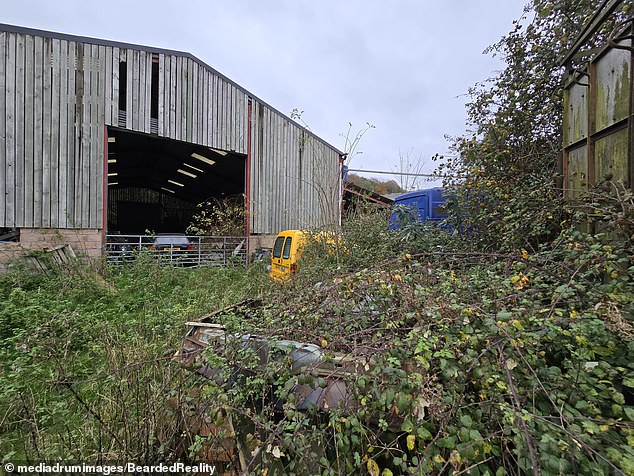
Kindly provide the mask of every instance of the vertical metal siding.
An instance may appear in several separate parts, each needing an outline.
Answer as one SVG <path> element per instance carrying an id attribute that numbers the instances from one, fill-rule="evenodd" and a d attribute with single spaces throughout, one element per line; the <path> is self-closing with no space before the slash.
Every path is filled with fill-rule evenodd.
<path id="1" fill-rule="evenodd" d="M 566 189 L 569 197 L 573 198 L 580 195 L 583 191 L 587 189 L 587 147 L 585 145 L 577 149 L 570 151 L 568 155 L 567 174 L 567 180 Z"/>
<path id="2" fill-rule="evenodd" d="M 631 51 L 616 49 L 612 49 L 596 61 L 596 103 L 595 122 L 597 132 L 627 118 L 629 111 L 630 79 L 629 66 Z"/>
<path id="3" fill-rule="evenodd" d="M 628 155 L 629 142 L 628 129 L 622 129 L 612 133 L 607 136 L 597 140 L 594 147 L 596 174 L 596 179 L 601 180 L 607 176 L 611 177 L 613 181 L 618 181 L 624 184 L 628 183 L 628 164 L 626 159 Z"/>
<path id="4" fill-rule="evenodd" d="M 248 135 L 248 93 L 193 58 L 171 53 L 153 53 L 139 48 L 101 44 L 0 30 L 0 194 L 4 199 L 0 206 L 0 226 L 83 228 L 103 226 L 103 193 L 104 125 L 113 125 L 144 133 L 151 133 L 152 56 L 158 56 L 158 135 L 246 155 Z M 326 197 L 338 178 L 338 152 L 265 104 L 253 99 L 251 141 L 251 233 L 275 233 L 284 228 L 319 226 L 333 221 L 339 212 Z M 125 123 L 119 123 L 119 61 L 126 61 L 127 70 Z"/>
<path id="5" fill-rule="evenodd" d="M 8 191 L 7 187 L 6 162 L 7 153 L 6 134 L 6 81 L 7 71 L 6 66 L 8 61 L 7 54 L 7 48 L 6 44 L 9 34 L 0 31 L 0 141 L 1 139 L 0 148 L 0 223 L 8 223 L 6 212 L 6 203 Z"/>
<path id="6" fill-rule="evenodd" d="M 5 207 L 6 211 L 5 226 L 16 226 L 15 199 L 16 190 L 15 173 L 15 159 L 16 155 L 15 150 L 15 86 L 16 88 L 15 71 L 16 41 L 15 34 L 8 34 L 6 45 L 5 96 L 5 116 L 6 120 L 5 135 L 5 166 L 4 170 L 5 188 Z"/>
<path id="7" fill-rule="evenodd" d="M 588 134 L 588 86 L 582 84 L 574 83 L 566 92 L 564 96 L 564 128 L 563 132 L 564 146 L 568 146 L 580 140 L 587 138 Z"/>
<path id="8" fill-rule="evenodd" d="M 338 223 L 339 203 L 339 157 L 338 152 L 304 131 L 300 126 L 254 100 L 252 116 L 251 203 L 250 213 L 252 233 L 265 234 L 274 234 L 284 229 L 295 228 L 311 228 L 332 226 Z"/>

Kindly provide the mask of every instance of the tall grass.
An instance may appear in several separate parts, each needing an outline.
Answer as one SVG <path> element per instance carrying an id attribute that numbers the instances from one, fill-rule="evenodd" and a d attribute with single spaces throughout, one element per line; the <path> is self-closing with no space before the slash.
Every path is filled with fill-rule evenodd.
<path id="1" fill-rule="evenodd" d="M 179 416 L 174 410 L 192 387 L 191 376 L 169 361 L 179 344 L 185 322 L 244 298 L 257 296 L 268 283 L 262 271 L 237 268 L 176 269 L 160 267 L 149 256 L 140 256 L 136 262 L 122 268 L 76 265 L 41 275 L 19 267 L 0 277 L 0 448 L 4 461 L 34 462 L 43 460 L 116 461 L 154 462 L 174 460 Z"/>

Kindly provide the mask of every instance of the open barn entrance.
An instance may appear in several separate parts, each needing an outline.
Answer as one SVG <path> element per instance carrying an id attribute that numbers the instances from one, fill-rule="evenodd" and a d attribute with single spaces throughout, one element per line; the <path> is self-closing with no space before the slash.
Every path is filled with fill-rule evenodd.
<path id="1" fill-rule="evenodd" d="M 116 128 L 108 128 L 108 138 L 107 177 L 108 181 L 107 226 L 108 234 L 141 235 L 149 231 L 153 233 L 185 233 L 198 204 L 208 201 L 240 200 L 245 194 L 245 172 L 246 156 L 241 154 Z"/>

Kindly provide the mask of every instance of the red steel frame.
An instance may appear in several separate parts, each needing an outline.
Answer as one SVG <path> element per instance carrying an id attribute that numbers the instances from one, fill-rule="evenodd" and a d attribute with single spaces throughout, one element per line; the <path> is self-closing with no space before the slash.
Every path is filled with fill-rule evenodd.
<path id="1" fill-rule="evenodd" d="M 251 174 L 250 170 L 251 166 L 251 152 L 252 130 L 252 99 L 248 97 L 248 119 L 247 126 L 248 124 L 247 137 L 247 153 L 245 177 L 245 219 L 246 221 L 245 226 L 246 242 L 247 258 L 250 252 L 249 239 L 251 229 L 250 222 L 251 217 L 250 210 L 250 184 Z"/>
<path id="2" fill-rule="evenodd" d="M 108 194 L 108 177 L 107 173 L 108 167 L 108 127 L 104 125 L 104 152 L 103 175 L 103 195 L 102 199 L 103 203 L 102 230 L 102 247 L 105 246 L 106 241 L 107 227 L 107 216 Z"/>

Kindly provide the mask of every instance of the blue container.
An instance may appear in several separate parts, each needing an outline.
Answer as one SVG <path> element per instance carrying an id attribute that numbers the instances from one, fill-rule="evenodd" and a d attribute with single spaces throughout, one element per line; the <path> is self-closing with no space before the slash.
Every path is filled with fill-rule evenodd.
<path id="1" fill-rule="evenodd" d="M 444 189 L 440 187 L 414 191 L 398 196 L 394 201 L 392 214 L 389 221 L 389 226 L 390 230 L 396 230 L 401 226 L 402 222 L 409 221 L 419 222 L 436 221 L 442 220 L 447 216 L 444 207 L 446 201 L 443 193 Z"/>

